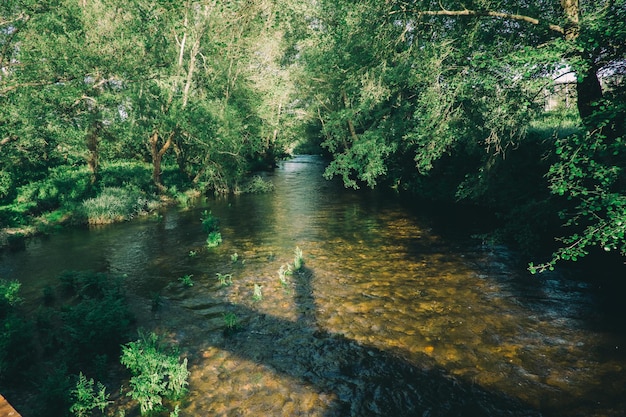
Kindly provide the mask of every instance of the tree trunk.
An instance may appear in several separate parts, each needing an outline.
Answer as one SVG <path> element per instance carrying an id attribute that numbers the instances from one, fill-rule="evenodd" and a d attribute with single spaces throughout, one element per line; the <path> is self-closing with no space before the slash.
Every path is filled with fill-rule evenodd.
<path id="1" fill-rule="evenodd" d="M 160 149 L 158 148 L 159 142 L 159 135 L 157 130 L 151 135 L 150 140 L 151 150 L 153 166 L 153 181 L 156 186 L 160 192 L 166 191 L 161 181 L 161 165 L 163 156 L 167 150 L 171 145 L 174 136 L 174 132 L 170 133 L 169 137 Z"/>
<path id="2" fill-rule="evenodd" d="M 603 98 L 602 88 L 595 69 L 591 68 L 582 77 L 578 76 L 577 87 L 577 107 L 581 118 L 584 122 L 595 112 L 595 104 Z"/>
<path id="3" fill-rule="evenodd" d="M 90 180 L 93 185 L 98 180 L 99 170 L 99 155 L 100 133 L 101 127 L 99 122 L 96 122 L 89 133 L 87 135 L 86 140 L 86 144 L 88 152 L 87 159 L 88 168 L 91 174 L 91 178 Z"/>
<path id="4" fill-rule="evenodd" d="M 603 98 L 603 94 L 601 85 L 597 75 L 597 69 L 592 62 L 587 62 L 588 68 L 582 73 L 577 73 L 577 84 L 576 88 L 577 94 L 577 107 L 581 118 L 584 122 L 594 113 L 594 104 L 598 102 Z M 567 41 L 575 42 L 578 38 L 580 34 L 580 13 L 579 0 L 561 0 L 560 3 L 566 17 L 567 21 L 564 34 Z M 583 57 L 583 59 L 591 60 L 592 59 Z"/>

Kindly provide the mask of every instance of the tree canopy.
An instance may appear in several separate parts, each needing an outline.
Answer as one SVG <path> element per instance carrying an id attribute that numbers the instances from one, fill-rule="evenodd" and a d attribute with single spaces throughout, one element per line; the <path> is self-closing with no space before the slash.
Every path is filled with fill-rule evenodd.
<path id="1" fill-rule="evenodd" d="M 507 233 L 527 247 L 547 232 L 563 236 L 552 257 L 530 270 L 550 269 L 560 260 L 577 260 L 594 248 L 626 254 L 625 141 L 626 6 L 623 0 L 512 1 L 508 0 L 387 0 L 297 2 L 290 0 L 221 1 L 63 0 L 42 3 L 29 0 L 7 0 L 0 7 L 0 221 L 13 227 L 39 215 L 95 197 L 107 187 L 135 187 L 147 193 L 179 195 L 183 189 L 224 192 L 237 191 L 248 171 L 273 162 L 278 155 L 291 151 L 307 135 L 320 143 L 330 160 L 325 176 L 341 178 L 347 187 L 389 187 L 428 198 L 477 204 L 500 214 Z M 576 108 L 545 111 L 545 95 L 557 87 L 558 75 L 575 74 Z M 558 212 L 564 228 L 549 228 Z"/>
<path id="2" fill-rule="evenodd" d="M 451 1 L 321 2 L 313 36 L 304 51 L 310 85 L 309 102 L 320 124 L 323 145 L 333 156 L 326 175 L 342 177 L 347 186 L 388 184 L 420 193 L 438 193 L 512 213 L 535 210 L 542 200 L 552 200 L 571 231 L 548 262 L 530 268 L 534 271 L 552 268 L 557 260 L 581 258 L 594 246 L 625 253 L 624 158 L 624 85 L 626 34 L 624 23 L 626 7 L 623 1 L 583 2 L 573 0 L 532 2 L 479 0 L 459 2 Z M 578 132 L 564 137 L 559 131 L 538 143 L 534 127 L 545 114 L 543 96 L 560 70 L 576 74 Z M 543 151 L 530 156 L 534 159 L 520 165 L 516 155 L 536 143 Z M 527 191 L 516 176 L 531 176 L 540 173 Z M 502 177 L 504 166 L 511 177 L 506 184 Z M 505 187 L 519 187 L 517 194 Z M 554 196 L 542 193 L 548 187 Z"/>

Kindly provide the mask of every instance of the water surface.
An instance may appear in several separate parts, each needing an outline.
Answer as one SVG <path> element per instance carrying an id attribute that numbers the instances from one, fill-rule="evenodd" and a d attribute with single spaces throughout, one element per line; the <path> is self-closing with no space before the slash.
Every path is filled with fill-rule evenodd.
<path id="1" fill-rule="evenodd" d="M 160 220 L 147 219 L 90 230 L 67 230 L 53 236 L 29 241 L 25 251 L 0 254 L 0 276 L 22 280 L 24 297 L 36 299 L 61 271 L 88 269 L 126 274 L 132 305 L 143 327 L 158 330 L 178 342 L 191 367 L 190 394 L 181 411 L 182 416 L 535 416 L 623 416 L 625 404 L 626 360 L 623 328 L 602 304 L 601 292 L 589 283 L 555 274 L 535 278 L 520 267 L 512 252 L 446 233 L 446 220 L 422 213 L 396 196 L 344 190 L 341 185 L 321 179 L 324 164 L 319 158 L 303 156 L 282 163 L 268 178 L 276 185 L 274 193 L 211 199 L 204 208 L 164 211 Z M 206 208 L 219 218 L 223 244 L 215 249 L 207 249 L 199 218 Z M 303 250 L 305 269 L 279 280 L 279 270 L 293 262 L 295 248 Z M 224 331 L 227 313 L 241 324 L 237 332 Z M 232 274 L 233 285 L 221 287 L 216 274 Z M 177 278 L 192 274 L 193 288 L 182 287 Z M 157 293 L 162 305 L 155 313 L 150 308 Z"/>

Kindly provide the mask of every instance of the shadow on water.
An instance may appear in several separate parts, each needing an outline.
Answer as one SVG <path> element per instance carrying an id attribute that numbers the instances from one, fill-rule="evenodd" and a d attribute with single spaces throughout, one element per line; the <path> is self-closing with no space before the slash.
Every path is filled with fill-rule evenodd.
<path id="1" fill-rule="evenodd" d="M 239 331 L 226 333 L 223 338 L 214 339 L 214 343 L 199 345 L 200 350 L 215 348 L 228 352 L 243 360 L 252 361 L 274 372 L 301 382 L 330 398 L 322 415 L 326 417 L 357 416 L 540 416 L 540 412 L 517 400 L 498 393 L 486 390 L 477 385 L 451 377 L 442 369 L 433 365 L 426 355 L 422 364 L 411 363 L 397 355 L 354 341 L 340 334 L 334 334 L 319 328 L 316 318 L 317 308 L 311 285 L 315 273 L 307 267 L 293 275 L 293 295 L 298 314 L 297 321 L 292 321 L 261 313 L 249 307 L 227 302 L 224 308 L 246 321 Z M 201 354 L 196 351 L 190 367 L 203 367 Z M 236 410 L 226 415 L 256 415 L 253 410 Z"/>

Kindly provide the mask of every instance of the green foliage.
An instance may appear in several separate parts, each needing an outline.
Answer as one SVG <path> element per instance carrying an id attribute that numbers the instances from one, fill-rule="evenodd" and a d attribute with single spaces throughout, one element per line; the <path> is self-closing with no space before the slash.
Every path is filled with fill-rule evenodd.
<path id="1" fill-rule="evenodd" d="M 104 297 L 95 299 L 88 298 L 82 300 L 77 304 L 68 308 L 63 314 L 63 318 L 68 338 L 65 342 L 67 351 L 78 353 L 78 358 L 87 358 L 95 354 L 114 353 L 119 349 L 119 344 L 126 340 L 132 324 L 132 317 L 129 311 L 125 300 L 116 293 L 108 292 Z"/>
<path id="2" fill-rule="evenodd" d="M 34 407 L 37 411 L 36 415 L 59 416 L 65 417 L 69 415 L 69 409 L 72 403 L 72 398 L 71 391 L 74 387 L 72 383 L 72 379 L 67 370 L 64 364 L 56 364 L 48 369 L 46 373 L 42 375 L 40 379 L 36 381 L 37 394 Z M 51 364 L 44 364 L 48 366 Z"/>
<path id="3" fill-rule="evenodd" d="M 260 175 L 256 175 L 246 182 L 246 183 L 242 188 L 242 193 L 266 193 L 270 192 L 274 190 L 274 185 L 270 180 L 264 179 Z"/>
<path id="4" fill-rule="evenodd" d="M 21 298 L 18 294 L 21 284 L 17 281 L 9 281 L 0 279 L 0 384 L 8 381 L 14 383 L 17 375 L 27 370 L 30 362 L 33 348 L 32 341 L 33 332 L 29 323 L 18 314 L 17 307 L 21 302 Z"/>
<path id="5" fill-rule="evenodd" d="M 295 253 L 294 260 L 294 269 L 297 271 L 301 269 L 303 267 L 304 263 L 304 259 L 302 250 L 298 247 L 297 246 L 294 252 Z"/>
<path id="6" fill-rule="evenodd" d="M 92 410 L 98 409 L 103 413 L 105 409 L 111 402 L 108 400 L 110 396 L 106 391 L 106 387 L 100 382 L 95 383 L 93 379 L 87 379 L 81 371 L 74 389 L 71 391 L 73 403 L 70 408 L 70 412 L 77 417 L 88 417 L 92 415 Z"/>
<path id="7" fill-rule="evenodd" d="M 61 342 L 66 354 L 73 357 L 76 361 L 81 360 L 85 363 L 96 355 L 106 354 L 115 356 L 119 350 L 120 344 L 127 340 L 132 325 L 133 319 L 126 302 L 122 285 L 122 278 L 89 271 L 66 271 L 59 276 L 60 281 L 68 293 L 74 295 L 74 302 L 63 307 L 60 315 L 63 322 Z"/>
<path id="8" fill-rule="evenodd" d="M 204 231 L 208 233 L 215 232 L 219 229 L 219 219 L 213 216 L 213 215 L 210 211 L 204 210 L 201 216 L 201 220 L 202 226 Z"/>
<path id="9" fill-rule="evenodd" d="M 537 265 L 532 264 L 528 267 L 532 273 L 553 269 L 559 260 L 575 261 L 587 255 L 591 249 L 595 247 L 607 252 L 618 251 L 622 256 L 626 256 L 626 173 L 624 169 L 626 165 L 626 135 L 626 94 L 611 103 L 605 103 L 598 107 L 587 123 L 592 123 L 597 127 L 594 131 L 570 136 L 557 141 L 555 152 L 559 160 L 551 166 L 549 173 L 550 189 L 554 195 L 565 197 L 574 205 L 560 213 L 565 222 L 565 226 L 572 231 L 569 236 L 560 238 L 562 245 L 548 262 Z"/>
<path id="10" fill-rule="evenodd" d="M 83 202 L 83 210 L 89 224 L 105 224 L 132 219 L 135 215 L 149 210 L 150 202 L 143 192 L 138 189 L 130 187 L 121 188 L 117 187 L 104 188 L 97 197 L 88 199 Z"/>
<path id="11" fill-rule="evenodd" d="M 208 248 L 214 248 L 218 246 L 222 243 L 222 237 L 220 232 L 212 231 L 214 232 L 210 232 L 207 238 L 206 243 Z"/>
<path id="12" fill-rule="evenodd" d="M 236 252 L 232 254 L 231 254 L 230 258 L 232 263 L 236 263 L 238 261 L 239 257 L 239 256 Z"/>
<path id="13" fill-rule="evenodd" d="M 131 388 L 127 395 L 139 402 L 141 414 L 144 415 L 161 410 L 163 406 L 163 399 L 178 400 L 186 393 L 187 380 L 189 375 L 186 358 L 180 362 L 178 353 L 174 350 L 166 347 L 155 333 L 141 334 L 138 340 L 127 344 L 122 347 L 121 363 L 128 368 L 131 374 L 130 384 Z"/>
<path id="14" fill-rule="evenodd" d="M 236 314 L 232 312 L 227 312 L 229 313 L 224 314 L 223 319 L 227 330 L 232 331 L 236 329 L 239 325 L 239 319 Z"/>
<path id="15" fill-rule="evenodd" d="M 192 287 L 194 284 L 192 277 L 194 275 L 188 274 L 183 276 L 178 279 L 181 284 L 186 287 Z"/>
<path id="16" fill-rule="evenodd" d="M 18 294 L 21 286 L 20 282 L 16 280 L 8 281 L 0 278 L 0 317 L 6 314 L 8 309 L 12 308 L 18 304 L 22 301 Z"/>
<path id="17" fill-rule="evenodd" d="M 290 285 L 290 276 L 294 274 L 291 268 L 291 265 L 287 264 L 288 265 L 281 265 L 281 266 L 278 271 L 279 279 L 280 282 L 283 287 L 286 288 Z"/>
<path id="18" fill-rule="evenodd" d="M 233 281 L 232 280 L 232 274 L 228 274 L 216 273 L 217 278 L 220 285 L 221 286 L 228 286 L 232 285 Z"/>
<path id="19" fill-rule="evenodd" d="M 257 302 L 262 300 L 263 298 L 262 290 L 262 286 L 258 284 L 254 284 L 253 294 L 252 299 Z"/>
<path id="20" fill-rule="evenodd" d="M 88 196 L 92 191 L 88 173 L 86 169 L 76 169 L 72 167 L 62 166 L 50 169 L 45 178 L 19 187 L 16 198 L 16 203 L 30 203 L 32 206 L 31 213 L 38 214 L 44 211 L 55 209 L 66 203 L 80 200 Z"/>
<path id="21" fill-rule="evenodd" d="M 291 102 L 295 90 L 281 54 L 290 46 L 285 40 L 285 28 L 279 28 L 276 22 L 286 23 L 289 7 L 268 7 L 266 3 L 252 5 L 242 0 L 230 2 L 227 7 L 205 5 L 195 0 L 187 3 L 131 1 L 77 2 L 62 0 L 53 7 L 13 1 L 4 9 L 0 25 L 2 76 L 0 84 L 0 216 L 3 225 L 20 226 L 32 222 L 32 217 L 95 197 L 96 192 L 115 188 L 138 189 L 145 193 L 167 192 L 186 205 L 192 190 L 226 192 L 241 190 L 255 192 L 271 190 L 269 183 L 255 180 L 241 188 L 242 180 L 253 165 L 271 166 L 289 142 L 296 120 Z M 127 203 L 111 211 L 116 201 L 86 203 L 96 222 L 127 217 Z M 209 31 L 215 36 L 203 36 Z"/>

